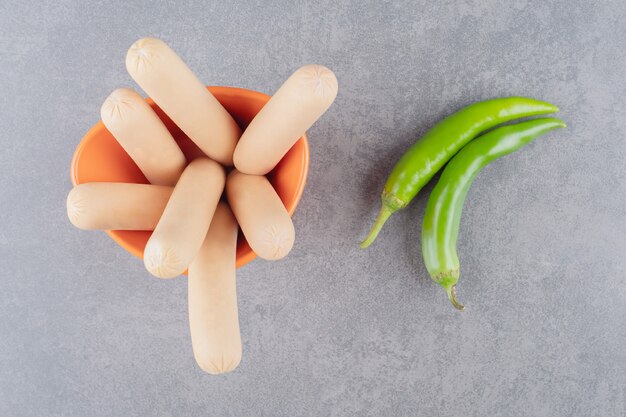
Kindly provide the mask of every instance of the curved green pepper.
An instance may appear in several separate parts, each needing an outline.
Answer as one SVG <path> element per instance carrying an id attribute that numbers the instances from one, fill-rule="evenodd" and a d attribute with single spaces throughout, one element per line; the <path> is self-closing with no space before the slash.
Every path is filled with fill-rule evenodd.
<path id="1" fill-rule="evenodd" d="M 557 112 L 558 108 L 552 104 L 525 97 L 508 97 L 479 102 L 466 107 L 440 121 L 407 151 L 396 164 L 387 180 L 382 196 L 382 207 L 377 219 L 365 240 L 361 243 L 361 247 L 365 248 L 371 245 L 387 220 L 393 212 L 406 206 L 445 163 L 466 144 L 480 133 L 497 125 L 514 119 Z"/>
<path id="2" fill-rule="evenodd" d="M 444 169 L 440 178 L 430 195 L 424 217 L 422 231 L 422 252 L 426 267 L 432 279 L 445 289 L 452 304 L 461 311 L 464 307 L 457 301 L 455 287 L 459 277 L 459 263 L 456 248 L 460 219 L 466 195 L 477 174 L 488 164 L 499 157 L 512 153 L 546 132 L 566 126 L 562 121 L 554 118 L 541 118 L 495 129 L 471 142 L 455 155 Z"/>

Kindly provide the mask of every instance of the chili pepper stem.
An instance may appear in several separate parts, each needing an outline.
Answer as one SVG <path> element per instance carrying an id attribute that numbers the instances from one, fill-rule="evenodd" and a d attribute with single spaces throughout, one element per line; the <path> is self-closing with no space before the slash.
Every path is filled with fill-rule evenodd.
<path id="1" fill-rule="evenodd" d="M 454 307 L 459 310 L 463 311 L 465 307 L 460 303 L 458 301 L 456 297 L 456 288 L 455 284 L 445 288 L 449 299 Z"/>
<path id="2" fill-rule="evenodd" d="M 374 241 L 378 235 L 386 221 L 391 215 L 395 211 L 383 204 L 376 220 L 374 224 L 369 232 L 367 236 L 360 245 L 361 248 L 364 249 L 370 246 Z"/>

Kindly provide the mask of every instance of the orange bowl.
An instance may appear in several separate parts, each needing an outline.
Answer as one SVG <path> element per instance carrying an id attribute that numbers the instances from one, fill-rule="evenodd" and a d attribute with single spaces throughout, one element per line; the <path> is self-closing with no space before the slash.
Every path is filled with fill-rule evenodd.
<path id="1" fill-rule="evenodd" d="M 76 149 L 71 164 L 71 180 L 74 185 L 90 182 L 108 182 L 149 183 L 134 162 L 100 121 L 89 130 Z M 304 189 L 308 172 L 309 160 L 308 138 L 304 134 L 294 145 L 268 176 L 271 183 L 291 216 L 295 211 Z M 234 118 L 243 130 L 269 99 L 268 95 L 245 89 L 229 87 L 206 87 Z M 151 232 L 147 231 L 134 231 L 112 230 L 106 232 L 114 241 L 136 257 L 143 258 L 143 251 Z M 199 149 L 150 98 L 146 100 L 156 112 L 173 136 L 189 161 L 203 154 Z M 236 264 L 238 268 L 253 260 L 256 256 L 241 233 L 238 240 Z"/>

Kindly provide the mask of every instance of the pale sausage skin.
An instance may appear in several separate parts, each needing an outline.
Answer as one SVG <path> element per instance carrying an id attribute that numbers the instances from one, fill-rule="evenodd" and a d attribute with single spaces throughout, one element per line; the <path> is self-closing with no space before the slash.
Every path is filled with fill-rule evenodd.
<path id="1" fill-rule="evenodd" d="M 101 116 L 103 123 L 133 160 L 151 184 L 162 185 L 175 185 L 186 164 L 186 159 L 170 133 L 149 104 L 135 91 L 125 88 L 121 88 L 112 92 L 101 107 Z"/>
<path id="2" fill-rule="evenodd" d="M 242 131 L 233 118 L 219 102 L 205 87 L 174 51 L 161 40 L 153 38 L 143 38 L 134 43 L 130 48 L 126 57 L 126 66 L 130 75 L 141 87 L 191 140 L 208 156 L 226 166 L 231 166 L 234 149 Z"/>
<path id="3" fill-rule="evenodd" d="M 67 200 L 67 210 L 68 216 L 73 225 L 83 230 L 153 230 L 157 224 L 172 192 L 173 187 L 142 184 L 93 182 L 77 185 L 69 192 Z"/>
<path id="4" fill-rule="evenodd" d="M 206 158 L 197 158 L 186 167 L 177 183 L 158 223 L 147 243 L 144 252 L 144 264 L 148 271 L 159 278 L 172 278 L 184 272 L 198 252 L 209 228 L 213 214 L 218 203 L 224 187 L 225 177 L 224 169 L 216 162 Z"/>
<path id="5" fill-rule="evenodd" d="M 275 260 L 280 259 L 287 255 L 292 248 L 295 238 L 295 230 L 291 219 L 285 207 L 271 184 L 265 176 L 247 175 L 234 170 L 229 174 L 226 184 L 227 199 L 247 241 L 254 252 L 260 257 L 267 260 Z"/>
<path id="6" fill-rule="evenodd" d="M 299 69 L 290 76 L 254 118 L 242 135 L 234 154 L 234 163 L 237 170 L 247 174 L 264 175 L 270 172 L 295 143 L 331 105 L 337 95 L 338 87 L 337 80 L 332 71 L 322 65 L 307 65 Z"/>
<path id="7" fill-rule="evenodd" d="M 241 361 L 242 351 L 238 314 L 236 288 L 236 253 L 238 226 L 232 213 L 226 204 L 220 202 L 217 207 L 208 232 L 200 250 L 189 267 L 188 284 L 189 320 L 193 351 L 196 360 L 201 369 L 210 374 L 220 374 L 234 370 Z"/>

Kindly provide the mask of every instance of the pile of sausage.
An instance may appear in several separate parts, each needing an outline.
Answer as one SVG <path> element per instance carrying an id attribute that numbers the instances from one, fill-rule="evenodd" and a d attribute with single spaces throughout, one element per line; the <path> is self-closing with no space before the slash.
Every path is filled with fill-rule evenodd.
<path id="1" fill-rule="evenodd" d="M 252 249 L 261 259 L 274 260 L 282 258 L 291 250 L 295 236 L 292 221 L 279 197 L 266 177 L 297 140 L 331 105 L 337 95 L 337 81 L 332 71 L 321 65 L 307 65 L 294 72 L 266 104 L 243 132 L 232 117 L 169 46 L 159 39 L 145 38 L 134 43 L 126 55 L 126 67 L 131 76 L 167 115 L 206 154 L 188 163 L 173 137 L 155 112 L 137 92 L 129 89 L 116 89 L 101 106 L 102 122 L 141 170 L 151 184 L 109 183 L 83 183 L 71 189 L 67 201 L 68 217 L 77 228 L 92 230 L 153 230 L 144 252 L 144 265 L 150 273 L 161 278 L 174 278 L 188 269 L 190 331 L 194 355 L 200 367 L 208 373 L 217 374 L 233 370 L 240 362 L 242 353 L 237 306 L 235 274 L 237 236 L 239 226 Z M 225 190 L 227 204 L 219 200 Z"/>

